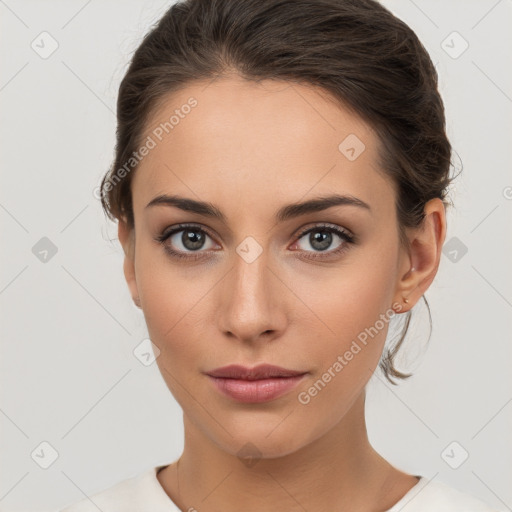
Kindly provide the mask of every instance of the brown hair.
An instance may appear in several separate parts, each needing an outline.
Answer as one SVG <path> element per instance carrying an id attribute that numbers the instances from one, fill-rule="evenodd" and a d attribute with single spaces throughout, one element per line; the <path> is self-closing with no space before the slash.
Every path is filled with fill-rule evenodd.
<path id="1" fill-rule="evenodd" d="M 381 143 L 381 168 L 395 185 L 397 193 L 396 207 L 401 243 L 407 247 L 406 227 L 419 227 L 423 221 L 425 203 L 433 198 L 441 198 L 447 207 L 451 147 L 445 132 L 444 108 L 438 89 L 437 72 L 427 52 L 413 31 L 375 0 L 184 0 L 172 5 L 145 36 L 134 54 L 129 67 L 120 85 L 117 106 L 117 137 L 115 159 L 100 188 L 102 206 L 110 220 L 123 219 L 132 230 L 134 223 L 131 190 L 131 181 L 136 164 L 131 172 L 126 172 L 126 164 L 140 145 L 148 119 L 164 98 L 195 80 L 216 79 L 234 71 L 247 80 L 275 79 L 317 86 L 328 92 L 346 108 L 350 108 L 375 130 Z M 410 376 L 393 367 L 393 360 L 405 338 L 413 311 L 409 311 L 401 336 L 384 349 L 379 365 L 387 379 L 394 384 L 392 377 L 402 379 Z M 424 296 L 431 324 L 430 308 Z"/>

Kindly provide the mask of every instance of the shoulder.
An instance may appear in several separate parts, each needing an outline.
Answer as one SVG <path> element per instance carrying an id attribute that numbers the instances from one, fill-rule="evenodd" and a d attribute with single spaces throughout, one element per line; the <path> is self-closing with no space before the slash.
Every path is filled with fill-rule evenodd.
<path id="1" fill-rule="evenodd" d="M 418 484 L 411 489 L 402 499 L 391 508 L 388 512 L 431 512 L 497 512 L 497 511 L 470 494 L 457 489 L 441 482 L 422 477 Z"/>
<path id="2" fill-rule="evenodd" d="M 98 510 L 105 512 L 137 512 L 141 510 L 146 510 L 149 505 L 153 512 L 161 512 L 159 511 L 171 512 L 178 510 L 170 500 L 156 478 L 157 469 L 162 466 L 157 466 L 130 478 L 124 480 L 108 488 L 83 499 L 60 510 L 59 512 L 98 512 Z"/>

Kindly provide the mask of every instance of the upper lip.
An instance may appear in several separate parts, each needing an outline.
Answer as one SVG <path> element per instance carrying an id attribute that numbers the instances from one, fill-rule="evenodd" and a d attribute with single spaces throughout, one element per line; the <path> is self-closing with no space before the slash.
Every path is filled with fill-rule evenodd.
<path id="1" fill-rule="evenodd" d="M 261 364 L 252 368 L 234 364 L 222 367 L 206 372 L 208 376 L 216 377 L 249 380 L 255 380 L 268 378 L 285 377 L 291 377 L 305 374 L 308 372 L 292 370 L 277 366 L 268 364 Z"/>

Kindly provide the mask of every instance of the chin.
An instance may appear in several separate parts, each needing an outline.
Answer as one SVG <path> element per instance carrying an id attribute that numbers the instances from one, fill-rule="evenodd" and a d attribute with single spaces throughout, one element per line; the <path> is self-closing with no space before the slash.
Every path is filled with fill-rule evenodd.
<path id="1" fill-rule="evenodd" d="M 259 459 L 274 459 L 286 456 L 296 452 L 311 442 L 315 439 L 314 432 L 305 431 L 305 420 L 296 425 L 298 418 L 291 422 L 291 418 L 283 420 L 286 414 L 272 414 L 265 418 L 261 413 L 256 417 L 251 415 L 243 419 L 239 418 L 235 421 L 229 421 L 224 424 L 226 429 L 231 435 L 214 425 L 207 427 L 211 440 L 220 448 L 231 455 L 239 457 L 249 467 L 256 464 Z M 215 435 L 210 429 L 215 428 Z"/>

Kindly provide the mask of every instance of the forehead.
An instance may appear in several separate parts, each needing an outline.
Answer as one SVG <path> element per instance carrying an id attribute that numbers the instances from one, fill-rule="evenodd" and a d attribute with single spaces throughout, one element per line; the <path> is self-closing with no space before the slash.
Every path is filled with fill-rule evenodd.
<path id="1" fill-rule="evenodd" d="M 336 192 L 359 197 L 383 213 L 393 199 L 393 186 L 378 168 L 378 137 L 371 128 L 357 116 L 341 106 L 323 90 L 309 86 L 280 81 L 249 82 L 235 76 L 211 82 L 193 82 L 183 89 L 164 98 L 148 120 L 143 138 L 151 148 L 139 163 L 132 185 L 134 209 L 141 210 L 156 195 L 170 193 L 200 198 L 237 211 L 248 205 L 262 209 L 277 210 L 282 203 L 316 195 Z"/>

